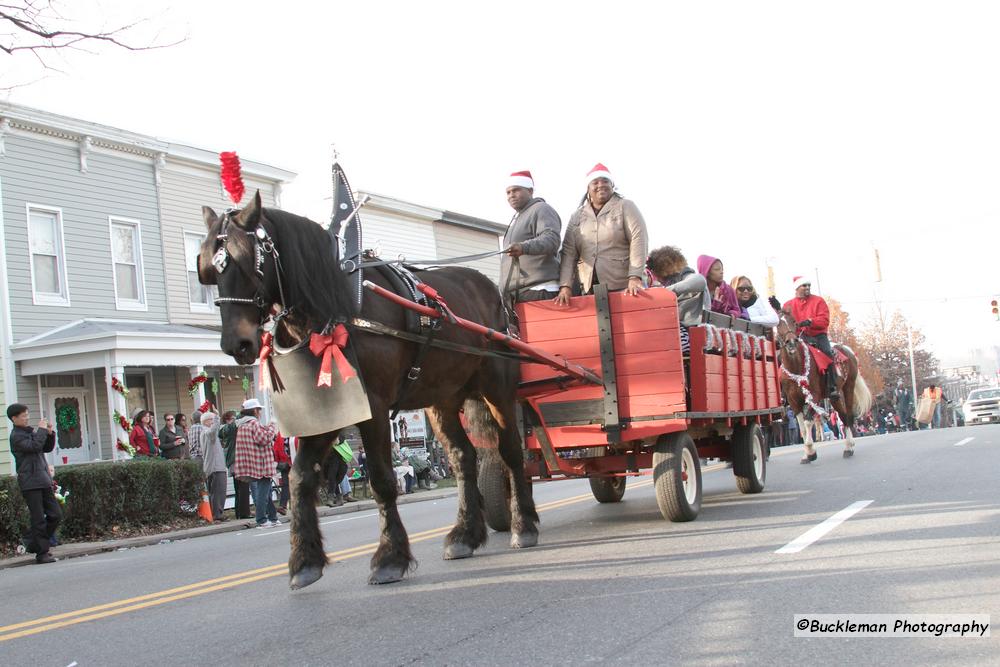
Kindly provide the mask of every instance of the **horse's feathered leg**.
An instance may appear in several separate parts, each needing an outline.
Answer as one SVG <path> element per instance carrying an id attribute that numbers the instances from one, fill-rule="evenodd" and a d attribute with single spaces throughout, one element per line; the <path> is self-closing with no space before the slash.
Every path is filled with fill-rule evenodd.
<path id="1" fill-rule="evenodd" d="M 327 562 L 316 509 L 324 459 L 330 453 L 333 434 L 325 434 L 320 436 L 305 437 L 299 438 L 298 451 L 290 474 L 291 522 L 291 550 L 289 562 L 290 587 L 295 590 L 310 585 L 319 579 Z"/>
<path id="2" fill-rule="evenodd" d="M 475 449 L 462 426 L 459 417 L 461 402 L 449 401 L 448 403 L 427 408 L 426 413 L 438 437 L 447 449 L 451 467 L 456 474 L 459 504 L 456 523 L 445 539 L 444 559 L 466 558 L 473 555 L 474 550 L 487 542 L 487 533 L 482 498 L 477 483 L 477 469 Z"/>
<path id="3" fill-rule="evenodd" d="M 398 486 L 391 459 L 388 411 L 383 407 L 378 411 L 373 401 L 372 414 L 379 416 L 358 425 L 367 455 L 367 463 L 373 495 L 379 506 L 380 542 L 370 562 L 371 572 L 368 580 L 370 584 L 384 584 L 399 581 L 416 563 L 411 551 L 407 534 L 401 520 L 396 503 L 398 495 Z"/>

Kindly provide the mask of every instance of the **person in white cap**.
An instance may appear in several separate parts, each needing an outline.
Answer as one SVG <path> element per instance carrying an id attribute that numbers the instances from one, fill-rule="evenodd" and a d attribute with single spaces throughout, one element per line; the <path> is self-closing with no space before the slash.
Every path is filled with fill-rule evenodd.
<path id="1" fill-rule="evenodd" d="M 257 398 L 250 398 L 243 402 L 241 415 L 237 421 L 234 475 L 250 483 L 255 506 L 257 528 L 268 528 L 279 525 L 275 506 L 271 497 L 272 481 L 277 472 L 274 458 L 273 445 L 277 432 L 274 423 L 264 428 L 259 421 L 263 407 Z"/>
<path id="2" fill-rule="evenodd" d="M 500 278 L 505 299 L 510 303 L 544 300 L 554 298 L 559 288 L 559 265 L 558 254 L 561 231 L 561 219 L 555 210 L 541 198 L 534 196 L 534 182 L 530 171 L 519 171 L 511 174 L 507 179 L 506 195 L 508 203 L 515 211 L 504 237 L 503 244 L 506 250 L 502 258 Z"/>
<path id="3" fill-rule="evenodd" d="M 570 218 L 561 249 L 560 263 L 559 292 L 555 300 L 557 304 L 568 305 L 575 279 L 581 284 L 583 294 L 589 294 L 595 284 L 603 284 L 610 290 L 624 290 L 631 295 L 637 295 L 643 288 L 642 283 L 648 249 L 648 236 L 645 222 L 636 205 L 616 192 L 613 178 L 607 168 L 599 162 L 587 175 L 587 192 L 581 205 Z"/>
<path id="4" fill-rule="evenodd" d="M 830 314 L 828 305 L 823 298 L 817 295 L 811 295 L 811 280 L 802 276 L 795 276 L 793 282 L 795 289 L 795 297 L 784 304 L 783 309 L 791 314 L 795 320 L 802 340 L 820 350 L 831 359 L 836 359 L 827 333 L 830 323 Z M 835 364 L 830 364 L 826 369 L 827 395 L 832 401 L 840 397 L 836 384 L 836 373 Z"/>

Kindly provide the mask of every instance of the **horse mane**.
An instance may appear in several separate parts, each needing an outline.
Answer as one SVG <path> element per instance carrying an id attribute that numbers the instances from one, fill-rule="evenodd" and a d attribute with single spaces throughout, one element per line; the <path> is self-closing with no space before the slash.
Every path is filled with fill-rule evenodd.
<path id="1" fill-rule="evenodd" d="M 313 326 L 323 325 L 331 318 L 348 317 L 352 311 L 346 276 L 340 269 L 334 240 L 323 227 L 311 220 L 279 209 L 264 208 L 264 217 L 272 223 L 283 272 L 283 286 L 288 304 L 308 318 Z"/>

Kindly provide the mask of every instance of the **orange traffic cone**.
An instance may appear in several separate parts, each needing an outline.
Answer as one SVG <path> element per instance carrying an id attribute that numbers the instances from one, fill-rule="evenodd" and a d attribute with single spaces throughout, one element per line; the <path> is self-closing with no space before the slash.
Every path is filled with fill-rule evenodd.
<path id="1" fill-rule="evenodd" d="M 208 497 L 207 489 L 203 487 L 202 497 L 198 507 L 198 515 L 209 523 L 213 523 L 213 516 Z"/>

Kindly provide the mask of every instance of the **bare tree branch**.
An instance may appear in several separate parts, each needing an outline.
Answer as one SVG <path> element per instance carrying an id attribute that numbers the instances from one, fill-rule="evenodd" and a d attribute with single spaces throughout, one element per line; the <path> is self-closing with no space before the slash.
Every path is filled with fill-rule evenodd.
<path id="1" fill-rule="evenodd" d="M 86 45 L 106 45 L 130 51 L 144 51 L 166 48 L 182 43 L 184 38 L 158 44 L 160 33 L 156 34 L 151 41 L 135 34 L 143 27 L 150 25 L 149 19 L 119 22 L 111 27 L 102 26 L 89 29 L 83 19 L 76 19 L 66 16 L 53 0 L 23 0 L 15 3 L 8 0 L 0 5 L 0 52 L 12 57 L 22 54 L 31 54 L 43 69 L 57 71 L 47 55 L 62 50 L 87 51 Z"/>

